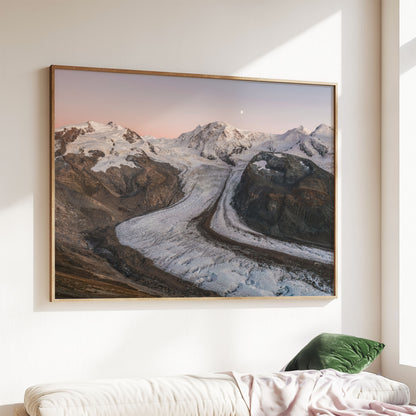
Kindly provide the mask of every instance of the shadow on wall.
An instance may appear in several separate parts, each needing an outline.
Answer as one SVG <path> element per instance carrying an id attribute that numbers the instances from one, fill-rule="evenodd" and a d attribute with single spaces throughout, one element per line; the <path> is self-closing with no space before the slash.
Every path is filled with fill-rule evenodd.
<path id="1" fill-rule="evenodd" d="M 215 14 L 215 31 L 212 31 L 211 20 L 205 18 L 195 19 L 199 16 L 212 15 L 213 5 L 198 5 L 199 10 L 187 8 L 181 12 L 180 8 L 185 8 L 184 4 L 175 4 L 171 14 L 166 10 L 163 16 L 175 16 L 175 27 L 172 33 L 171 21 L 161 24 L 150 49 L 146 37 L 136 33 L 137 49 L 141 52 L 131 61 L 121 63 L 126 68 L 143 69 L 214 74 L 233 74 L 250 63 L 269 53 L 340 10 L 340 1 L 331 1 L 321 0 L 313 2 L 306 0 L 295 0 L 289 3 L 285 1 L 268 2 L 266 8 L 262 1 L 257 6 L 251 2 L 231 2 L 221 3 L 222 13 Z M 109 302 L 50 304 L 48 300 L 49 285 L 48 232 L 49 215 L 48 182 L 49 178 L 48 159 L 49 151 L 48 110 L 49 106 L 48 85 L 48 70 L 44 68 L 37 73 L 37 116 L 41 121 L 35 130 L 35 137 L 32 156 L 34 207 L 34 311 L 81 310 L 164 309 L 167 307 L 159 303 L 141 302 Z M 272 307 L 286 308 L 295 305 L 305 307 L 322 306 L 328 302 L 315 300 L 290 303 L 283 301 L 278 304 L 270 302 L 247 300 L 243 302 L 231 302 L 232 307 Z M 152 15 L 155 10 L 142 5 L 150 10 L 140 10 L 143 25 L 135 28 L 146 34 L 154 19 Z M 169 308 L 201 308 L 201 302 L 181 302 L 169 302 Z M 88 55 L 84 61 L 72 62 L 72 64 L 91 66 L 111 66 L 104 61 L 91 61 Z M 192 31 L 192 21 L 195 26 L 192 37 L 183 37 L 178 28 L 186 27 L 186 30 Z M 233 24 L 238 30 L 230 31 L 229 16 L 234 16 Z M 175 39 L 176 35 L 181 42 L 164 42 L 163 38 Z M 218 301 L 211 301 L 209 307 L 218 307 Z M 272 68 L 268 70 L 269 75 L 280 72 Z M 175 66 L 167 66 L 166 62 L 177 62 Z M 159 48 L 154 47 L 156 42 L 160 43 Z M 200 48 L 193 47 L 196 43 L 200 44 Z M 158 13 L 156 21 L 162 19 Z M 174 5 L 166 4 L 167 9 Z M 122 54 L 123 45 L 119 45 Z M 175 57 L 170 57 L 173 50 Z M 134 3 L 128 3 L 134 8 Z"/>
<path id="2" fill-rule="evenodd" d="M 96 21 L 108 22 L 108 27 L 112 27 L 114 20 L 124 21 L 125 33 L 115 37 L 112 31 L 102 33 L 102 55 L 90 54 L 89 45 L 94 42 L 91 32 L 90 15 L 86 12 L 79 15 L 77 7 L 69 7 L 65 4 L 60 4 L 60 15 L 67 15 L 68 19 L 55 28 L 54 37 L 61 40 L 63 44 L 72 44 L 77 51 L 77 60 L 71 60 L 71 50 L 61 55 L 51 55 L 48 61 L 43 63 L 44 67 L 54 64 L 112 67 L 117 56 L 112 55 L 108 61 L 108 50 L 118 51 L 118 66 L 122 68 L 185 72 L 201 72 L 209 74 L 232 74 L 258 58 L 265 55 L 339 10 L 341 1 L 317 0 L 313 2 L 306 0 L 294 0 L 290 2 L 281 1 L 251 2 L 222 2 L 196 3 L 190 8 L 188 2 L 163 2 L 164 14 L 151 2 L 126 2 L 115 8 L 106 7 L 94 8 L 93 13 Z M 49 140 L 48 123 L 49 101 L 47 70 L 42 70 L 38 73 L 23 74 L 16 71 L 9 81 L 26 84 L 30 98 L 30 86 L 35 83 L 39 86 L 32 101 L 28 99 L 26 107 L 19 96 L 8 103 L 6 117 L 10 122 L 10 136 L 16 139 L 7 141 L 0 155 L 0 165 L 8 172 L 13 171 L 17 160 L 9 155 L 19 155 L 19 165 L 25 167 L 26 175 L 6 175 L 2 183 L 6 188 L 0 201 L 0 208 L 10 205 L 32 193 L 47 206 L 47 194 L 36 194 L 39 183 L 47 183 L 48 147 Z M 70 22 L 76 19 L 79 36 L 74 37 Z M 27 48 L 37 39 L 27 38 Z M 140 16 L 140 25 L 137 25 L 136 16 Z M 22 22 L 16 21 L 16 31 Z M 215 30 L 213 30 L 213 21 L 210 17 L 215 18 Z M 237 30 L 230 30 L 230 23 Z M 153 38 L 149 42 L 149 32 Z M 129 26 L 134 32 L 129 32 Z M 201 45 L 195 49 L 195 44 Z"/>
<path id="3" fill-rule="evenodd" d="M 400 47 L 400 71 L 402 75 L 408 71 L 416 66 L 416 38 L 414 38 L 409 41 Z"/>

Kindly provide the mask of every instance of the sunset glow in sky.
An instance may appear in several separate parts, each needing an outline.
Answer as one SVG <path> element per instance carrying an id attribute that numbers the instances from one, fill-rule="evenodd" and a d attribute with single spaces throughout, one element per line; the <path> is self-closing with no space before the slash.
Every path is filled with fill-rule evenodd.
<path id="1" fill-rule="evenodd" d="M 56 69 L 55 74 L 55 128 L 87 121 L 95 121 L 105 123 L 111 121 L 134 130 L 140 135 L 173 138 L 178 137 L 181 133 L 192 130 L 197 126 L 216 121 L 224 121 L 240 129 L 270 133 L 281 133 L 301 125 L 311 131 L 322 123 L 334 127 L 334 103 L 332 86 L 295 84 L 291 83 L 248 81 L 164 76 Z"/>

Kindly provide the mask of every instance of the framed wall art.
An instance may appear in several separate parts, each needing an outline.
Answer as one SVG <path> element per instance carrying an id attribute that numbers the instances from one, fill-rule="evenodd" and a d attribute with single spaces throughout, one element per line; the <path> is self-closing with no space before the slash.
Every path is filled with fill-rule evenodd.
<path id="1" fill-rule="evenodd" d="M 335 234 L 336 85 L 234 77 L 77 67 L 51 66 L 51 300 L 100 299 L 336 297 Z"/>

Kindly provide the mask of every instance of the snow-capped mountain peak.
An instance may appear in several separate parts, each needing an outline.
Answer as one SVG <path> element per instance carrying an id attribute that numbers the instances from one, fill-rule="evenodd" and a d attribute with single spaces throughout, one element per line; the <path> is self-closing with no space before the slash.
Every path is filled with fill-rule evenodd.
<path id="1" fill-rule="evenodd" d="M 281 135 L 283 137 L 290 137 L 294 135 L 307 135 L 309 134 L 307 130 L 301 124 L 301 126 L 289 130 Z"/>
<path id="2" fill-rule="evenodd" d="M 56 133 L 61 132 L 69 131 L 73 129 L 79 130 L 79 135 L 85 135 L 108 134 L 112 135 L 119 133 L 115 138 L 121 138 L 125 140 L 132 141 L 141 141 L 142 139 L 137 133 L 130 129 L 122 126 L 111 121 L 107 123 L 101 123 L 93 121 L 87 121 L 87 122 L 71 125 L 64 126 L 60 128 L 55 131 Z"/>
<path id="3" fill-rule="evenodd" d="M 235 165 L 235 156 L 252 147 L 255 143 L 259 141 L 260 137 L 264 139 L 264 133 L 252 132 L 241 130 L 223 121 L 215 121 L 202 126 L 200 125 L 190 132 L 184 133 L 178 137 L 177 142 L 181 145 L 196 150 L 200 156 L 212 160 L 219 159 L 230 165 Z"/>
<path id="4" fill-rule="evenodd" d="M 288 153 L 302 157 L 308 157 L 318 165 L 329 172 L 333 172 L 334 168 L 333 160 L 334 150 L 334 133 L 332 128 L 324 124 L 320 124 L 313 133 L 309 133 L 303 126 L 291 129 L 284 133 L 279 135 L 273 135 L 272 139 L 263 142 L 254 149 L 258 151 L 267 151 Z"/>
<path id="5" fill-rule="evenodd" d="M 116 123 L 110 121 L 107 123 L 102 123 L 90 120 L 85 122 L 71 125 L 66 125 L 60 128 L 56 129 L 56 132 L 69 131 L 67 130 L 76 129 L 81 130 L 81 134 L 85 134 L 103 132 L 113 132 L 118 131 L 129 130 Z"/>
<path id="6" fill-rule="evenodd" d="M 303 125 L 300 125 L 300 126 L 292 130 L 299 132 L 297 133 L 305 134 L 309 134 L 309 132 L 305 129 Z"/>
<path id="7" fill-rule="evenodd" d="M 198 145 L 197 142 L 202 140 L 202 139 L 211 141 L 213 140 L 217 140 L 220 136 L 226 129 L 228 134 L 232 131 L 237 130 L 236 128 L 225 122 L 220 121 L 216 121 L 203 125 L 199 125 L 193 130 L 182 134 L 178 137 L 178 141 L 189 144 L 189 142 Z"/>
<path id="8" fill-rule="evenodd" d="M 334 134 L 334 129 L 331 127 L 325 124 L 320 124 L 311 134 L 311 136 L 321 138 L 333 138 Z"/>
<path id="9" fill-rule="evenodd" d="M 143 150 L 144 142 L 142 138 L 135 132 L 129 128 L 125 128 L 111 121 L 105 124 L 92 121 L 87 122 L 74 125 L 69 125 L 57 130 L 55 136 L 55 149 L 58 154 L 82 154 L 88 157 L 96 157 L 99 155 L 97 163 L 92 169 L 96 171 L 105 171 L 110 167 L 118 167 L 123 164 L 129 166 L 134 167 L 133 163 L 126 158 L 132 154 L 141 154 Z"/>

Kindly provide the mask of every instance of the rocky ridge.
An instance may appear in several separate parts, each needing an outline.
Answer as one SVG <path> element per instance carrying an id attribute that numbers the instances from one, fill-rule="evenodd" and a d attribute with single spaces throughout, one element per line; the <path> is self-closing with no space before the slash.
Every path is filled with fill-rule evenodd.
<path id="1" fill-rule="evenodd" d="M 236 189 L 232 204 L 242 219 L 252 228 L 266 235 L 282 240 L 329 249 L 334 249 L 334 177 L 308 159 L 284 153 L 262 152 L 254 157 L 247 166 Z"/>

